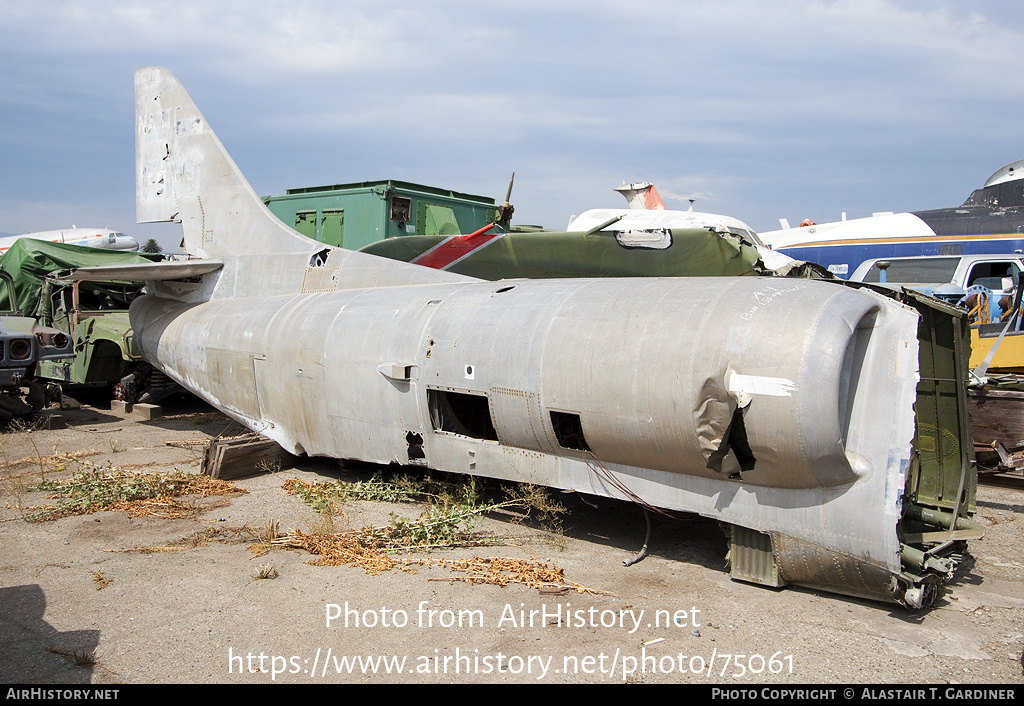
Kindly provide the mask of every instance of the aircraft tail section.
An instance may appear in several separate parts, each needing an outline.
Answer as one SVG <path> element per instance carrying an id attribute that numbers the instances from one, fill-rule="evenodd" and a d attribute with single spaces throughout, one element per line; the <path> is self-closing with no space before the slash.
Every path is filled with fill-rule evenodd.
<path id="1" fill-rule="evenodd" d="M 198 292 L 187 298 L 202 300 L 251 296 L 269 296 L 383 284 L 418 281 L 451 281 L 460 277 L 330 247 L 302 236 L 277 219 L 257 196 L 174 74 L 158 66 L 136 70 L 136 174 L 137 218 L 139 222 L 177 221 L 182 224 L 185 248 L 190 255 L 224 264 Z M 344 264 L 347 276 L 340 276 Z"/>
<path id="2" fill-rule="evenodd" d="M 615 189 L 622 194 L 629 204 L 630 209 L 649 210 L 667 210 L 666 206 L 660 195 L 654 185 L 646 182 L 630 184 L 624 183 Z"/>

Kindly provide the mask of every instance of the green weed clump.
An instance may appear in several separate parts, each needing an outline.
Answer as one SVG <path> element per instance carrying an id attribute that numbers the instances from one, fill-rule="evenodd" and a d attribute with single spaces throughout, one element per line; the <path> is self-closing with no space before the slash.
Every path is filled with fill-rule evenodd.
<path id="1" fill-rule="evenodd" d="M 51 504 L 36 509 L 25 517 L 29 521 L 45 521 L 73 515 L 82 515 L 104 510 L 123 510 L 133 517 L 150 516 L 169 518 L 179 518 L 202 509 L 199 505 L 182 502 L 182 496 L 197 495 L 201 498 L 213 495 L 223 495 L 247 492 L 233 484 L 200 475 L 192 475 L 176 471 L 172 473 L 131 472 L 112 468 L 101 468 L 75 473 L 71 478 L 62 480 L 45 480 L 30 490 L 50 493 Z"/>
<path id="2" fill-rule="evenodd" d="M 431 481 L 414 478 L 408 475 L 402 475 L 387 480 L 379 473 L 375 473 L 369 480 L 346 482 L 309 483 L 295 478 L 285 482 L 284 489 L 299 496 L 318 513 L 331 512 L 340 504 L 357 501 L 409 502 L 426 501 L 435 496 L 432 490 Z"/>
<path id="3" fill-rule="evenodd" d="M 549 530 L 560 531 L 559 517 L 567 511 L 545 488 L 524 484 L 502 487 L 490 486 L 494 497 L 488 496 L 474 478 L 453 480 L 398 475 L 387 481 L 376 473 L 370 480 L 351 483 L 310 483 L 297 479 L 288 480 L 283 488 L 300 496 L 325 519 L 338 512 L 340 503 L 355 500 L 427 503 L 427 508 L 414 520 L 391 512 L 388 524 L 336 533 L 320 531 L 308 532 L 297 530 L 279 534 L 274 523 L 272 535 L 254 548 L 254 553 L 262 554 L 274 548 L 299 548 L 318 556 L 310 564 L 321 566 L 347 565 L 362 568 L 367 574 L 376 575 L 396 569 L 415 574 L 415 567 L 442 566 L 455 574 L 430 580 L 504 586 L 513 583 L 549 590 L 573 590 L 581 593 L 606 594 L 566 580 L 562 568 L 532 559 L 500 557 L 479 557 L 457 560 L 438 558 L 410 557 L 400 560 L 395 556 L 440 549 L 506 545 L 517 541 L 517 537 L 478 530 L 477 525 L 488 513 L 503 513 L 514 525 L 532 516 Z"/>
<path id="4" fill-rule="evenodd" d="M 451 480 L 400 474 L 386 480 L 378 473 L 368 480 L 353 482 L 311 483 L 297 479 L 287 480 L 283 489 L 298 495 L 322 517 L 328 518 L 340 513 L 340 504 L 359 500 L 426 503 L 426 507 L 417 518 L 411 519 L 392 512 L 388 524 L 338 533 L 321 531 L 305 532 L 294 530 L 271 541 L 271 545 L 302 548 L 320 556 L 313 564 L 324 565 L 351 564 L 361 566 L 370 574 L 396 568 L 396 562 L 388 555 L 404 552 L 486 546 L 505 545 L 516 541 L 515 537 L 476 530 L 478 525 L 487 514 L 503 512 L 515 525 L 533 514 L 551 529 L 559 530 L 558 517 L 566 510 L 543 489 L 527 485 L 519 485 L 508 488 L 493 488 L 494 496 L 487 496 L 475 478 Z"/>

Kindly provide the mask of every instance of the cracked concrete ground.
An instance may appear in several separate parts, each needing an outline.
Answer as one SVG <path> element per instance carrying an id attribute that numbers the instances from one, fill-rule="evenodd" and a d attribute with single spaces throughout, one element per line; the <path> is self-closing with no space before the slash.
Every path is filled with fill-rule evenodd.
<path id="1" fill-rule="evenodd" d="M 518 537 L 510 546 L 436 553 L 442 557 L 505 556 L 549 561 L 563 568 L 567 579 L 604 593 L 549 594 L 519 585 L 502 587 L 443 580 L 451 573 L 437 567 L 370 575 L 358 568 L 312 566 L 313 556 L 298 550 L 278 550 L 256 558 L 248 548 L 253 532 L 276 520 L 282 529 L 315 527 L 318 518 L 299 498 L 282 490 L 284 481 L 367 477 L 369 472 L 316 458 L 237 482 L 248 492 L 189 519 L 134 518 L 110 511 L 43 522 L 25 523 L 20 506 L 42 503 L 44 494 L 28 492 L 43 470 L 37 462 L 11 462 L 61 452 L 83 461 L 132 469 L 198 472 L 198 445 L 214 435 L 236 433 L 227 420 L 189 398 L 167 404 L 165 417 L 149 422 L 91 406 L 67 413 L 68 429 L 0 433 L 0 490 L 0 624 L 0 643 L 7 646 L 0 681 L 42 683 L 387 683 L 615 682 L 749 684 L 838 683 L 1019 684 L 1022 680 L 1024 596 L 1024 492 L 981 486 L 977 512 L 987 536 L 970 547 L 973 560 L 933 608 L 922 612 L 797 588 L 773 590 L 731 581 L 725 566 L 726 543 L 716 523 L 699 518 L 655 519 L 650 556 L 632 567 L 622 566 L 643 544 L 644 520 L 638 508 L 598 498 L 596 508 L 569 494 L 564 534 L 511 525 L 500 517 L 487 519 L 482 528 Z M 392 512 L 415 517 L 416 507 L 359 501 L 344 505 L 335 527 L 385 523 Z M 279 575 L 271 580 L 254 577 L 268 563 Z M 555 616 L 568 613 L 574 621 L 560 627 Z"/>

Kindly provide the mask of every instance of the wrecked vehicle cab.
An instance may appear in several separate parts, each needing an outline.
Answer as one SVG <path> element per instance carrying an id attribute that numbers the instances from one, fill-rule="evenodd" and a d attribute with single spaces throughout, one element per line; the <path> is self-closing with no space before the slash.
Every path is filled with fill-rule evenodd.
<path id="1" fill-rule="evenodd" d="M 142 283 L 131 281 L 103 282 L 78 282 L 69 278 L 70 271 L 80 267 L 105 265 L 149 263 L 160 260 L 161 256 L 130 252 L 120 252 L 21 238 L 0 259 L 0 270 L 12 283 L 12 300 L 21 310 L 32 313 L 41 324 L 59 332 L 71 343 L 64 355 L 50 355 L 41 361 L 36 372 L 37 376 L 61 383 L 84 385 L 113 385 L 142 363 L 134 346 L 128 314 L 129 305 L 142 288 Z"/>
<path id="2" fill-rule="evenodd" d="M 68 333 L 74 341 L 74 357 L 50 360 L 40 367 L 40 376 L 61 382 L 79 384 L 105 384 L 118 381 L 128 374 L 141 357 L 135 347 L 127 309 L 139 291 L 141 284 L 132 282 L 116 283 L 96 283 L 72 281 L 62 278 L 61 274 L 46 278 L 42 288 L 40 319 Z"/>
<path id="3" fill-rule="evenodd" d="M 33 365 L 41 361 L 74 356 L 69 337 L 62 331 L 40 324 L 32 317 L 22 316 L 18 308 L 13 303 L 13 278 L 7 273 L 0 270 L 0 287 L 3 291 L 0 300 L 8 303 L 8 307 L 0 312 L 0 387 L 18 386 L 30 376 Z"/>
<path id="4" fill-rule="evenodd" d="M 73 347 L 69 337 L 62 331 L 39 324 L 34 318 L 22 315 L 16 303 L 12 276 L 0 270 L 0 298 L 3 308 L 0 312 L 0 389 L 5 394 L 0 394 L 0 420 L 6 421 L 18 416 L 24 416 L 45 405 L 45 395 L 42 388 L 32 384 L 38 366 L 51 359 L 74 356 Z M 29 384 L 31 404 L 27 404 L 21 398 L 23 384 Z"/>

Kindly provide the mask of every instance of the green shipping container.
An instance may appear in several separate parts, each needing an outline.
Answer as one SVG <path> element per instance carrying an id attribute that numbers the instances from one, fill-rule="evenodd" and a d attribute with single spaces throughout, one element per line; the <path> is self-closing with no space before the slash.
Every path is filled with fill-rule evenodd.
<path id="1" fill-rule="evenodd" d="M 406 182 L 385 180 L 287 190 L 285 195 L 264 197 L 263 201 L 274 214 L 287 225 L 310 238 L 334 246 L 355 250 L 379 240 L 410 235 L 449 235 L 471 233 L 496 220 L 497 207 L 493 198 L 462 193 Z"/>

